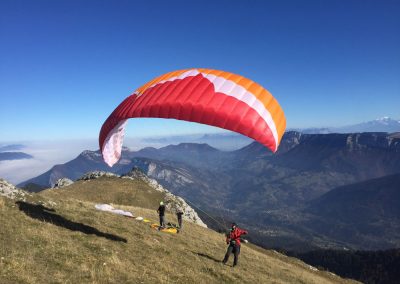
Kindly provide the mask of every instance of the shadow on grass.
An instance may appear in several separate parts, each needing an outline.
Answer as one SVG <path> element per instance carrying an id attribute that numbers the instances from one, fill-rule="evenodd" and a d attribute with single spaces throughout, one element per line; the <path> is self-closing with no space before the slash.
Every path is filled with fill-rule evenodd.
<path id="1" fill-rule="evenodd" d="M 206 254 L 192 251 L 192 253 L 197 255 L 208 259 L 218 263 L 222 263 L 222 261 Z"/>
<path id="2" fill-rule="evenodd" d="M 54 225 L 68 229 L 72 231 L 78 231 L 87 234 L 91 234 L 111 240 L 116 241 L 127 242 L 126 239 L 115 235 L 102 232 L 93 227 L 84 224 L 71 221 L 57 214 L 51 213 L 56 211 L 53 209 L 47 208 L 42 205 L 37 205 L 21 201 L 17 201 L 16 203 L 21 211 L 22 211 L 31 218 L 50 223 Z"/>

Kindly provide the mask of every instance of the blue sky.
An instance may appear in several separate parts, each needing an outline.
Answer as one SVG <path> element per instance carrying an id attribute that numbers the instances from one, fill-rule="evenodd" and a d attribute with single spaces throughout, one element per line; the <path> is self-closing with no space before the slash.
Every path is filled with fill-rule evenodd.
<path id="1" fill-rule="evenodd" d="M 238 73 L 263 85 L 275 96 L 285 111 L 288 128 L 300 127 L 339 126 L 371 120 L 383 116 L 400 119 L 400 1 L 379 0 L 257 1 L 110 1 L 39 1 L 1 0 L 0 5 L 0 90 L 1 100 L 0 123 L 0 141 L 75 139 L 97 139 L 101 125 L 115 107 L 138 87 L 154 77 L 173 70 L 195 67 L 213 68 Z M 142 119 L 129 121 L 127 136 L 179 135 L 187 133 L 218 132 L 213 128 L 174 120 Z"/>

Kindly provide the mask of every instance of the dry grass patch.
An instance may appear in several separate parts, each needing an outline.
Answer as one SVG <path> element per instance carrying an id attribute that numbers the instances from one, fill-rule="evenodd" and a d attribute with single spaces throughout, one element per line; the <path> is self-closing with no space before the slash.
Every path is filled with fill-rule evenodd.
<path id="1" fill-rule="evenodd" d="M 157 208 L 160 201 L 164 199 L 164 194 L 155 190 L 143 181 L 139 180 L 126 179 L 114 177 L 100 177 L 100 178 L 92 180 L 76 182 L 69 186 L 59 189 L 50 189 L 40 192 L 40 195 L 49 198 L 59 199 L 72 198 L 84 201 L 89 201 L 97 203 L 102 203 L 135 206 L 146 208 Z"/>
<path id="2" fill-rule="evenodd" d="M 0 197 L 0 210 L 4 210 L 5 208 L 5 197 Z"/>

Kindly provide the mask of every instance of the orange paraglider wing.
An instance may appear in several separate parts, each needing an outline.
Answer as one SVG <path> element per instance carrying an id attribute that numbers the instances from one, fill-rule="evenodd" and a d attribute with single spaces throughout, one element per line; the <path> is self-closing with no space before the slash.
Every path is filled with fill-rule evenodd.
<path id="1" fill-rule="evenodd" d="M 258 84 L 244 77 L 227 72 L 208 69 L 188 69 L 167 73 L 145 84 L 124 100 L 111 114 L 104 123 L 100 131 L 99 144 L 104 160 L 109 166 L 113 166 L 120 158 L 125 126 L 127 119 L 143 117 L 162 118 L 169 118 L 201 123 L 237 132 L 252 138 L 275 152 L 277 149 L 286 127 L 286 120 L 282 109 L 274 97 L 264 88 Z"/>

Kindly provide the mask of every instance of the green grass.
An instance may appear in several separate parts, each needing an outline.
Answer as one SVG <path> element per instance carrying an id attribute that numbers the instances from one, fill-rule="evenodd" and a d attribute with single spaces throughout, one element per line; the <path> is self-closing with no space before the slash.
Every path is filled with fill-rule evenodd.
<path id="1" fill-rule="evenodd" d="M 41 194 L 35 194 L 23 204 L 0 196 L 0 283 L 352 283 L 326 272 L 311 270 L 308 265 L 296 259 L 250 245 L 243 244 L 238 267 L 224 266 L 220 261 L 224 255 L 226 248 L 224 236 L 211 230 L 186 222 L 184 229 L 180 234 L 171 234 L 159 232 L 153 229 L 146 223 L 122 216 L 96 210 L 95 203 L 113 203 L 115 207 L 133 212 L 137 216 L 142 216 L 157 222 L 158 217 L 155 211 L 160 197 L 158 192 L 147 191 L 146 185 L 139 182 L 106 178 L 92 181 L 80 182 L 63 189 L 46 191 Z M 116 199 L 125 196 L 121 201 L 121 205 L 117 205 Z M 174 215 L 167 215 L 168 220 L 175 220 Z M 145 206 L 137 206 L 140 199 Z M 135 189 L 142 192 L 132 193 Z M 45 205 L 39 207 L 39 202 Z"/>

